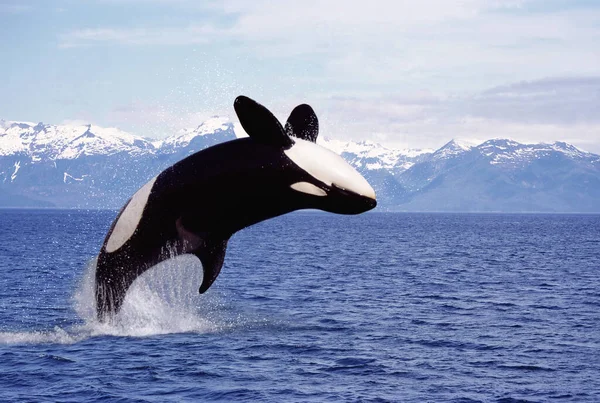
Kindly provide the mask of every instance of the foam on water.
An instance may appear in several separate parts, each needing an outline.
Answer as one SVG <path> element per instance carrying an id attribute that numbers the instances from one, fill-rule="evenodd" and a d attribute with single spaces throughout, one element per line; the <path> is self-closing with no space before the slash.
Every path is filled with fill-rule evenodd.
<path id="1" fill-rule="evenodd" d="M 118 314 L 105 323 L 97 321 L 94 290 L 96 259 L 89 262 L 73 297 L 73 308 L 83 323 L 67 328 L 56 327 L 50 331 L 12 332 L 0 332 L 0 343 L 9 344 L 30 344 L 47 343 L 70 344 L 92 337 L 106 335 L 140 337 L 164 334 L 192 332 L 197 333 L 215 332 L 236 325 L 219 318 L 215 313 L 219 308 L 220 303 L 218 297 L 213 294 L 199 295 L 198 288 L 202 281 L 202 266 L 199 260 L 191 255 L 180 255 L 161 263 L 137 278 L 127 292 L 122 308 Z"/>
<path id="2" fill-rule="evenodd" d="M 0 332 L 0 344 L 71 344 L 89 337 L 89 335 L 86 336 L 83 332 L 69 332 L 57 326 L 51 331 L 12 332 Z"/>

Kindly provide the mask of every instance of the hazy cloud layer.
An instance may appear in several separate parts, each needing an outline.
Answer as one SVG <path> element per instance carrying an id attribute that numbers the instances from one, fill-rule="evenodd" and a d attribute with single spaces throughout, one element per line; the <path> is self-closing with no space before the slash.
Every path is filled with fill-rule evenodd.
<path id="1" fill-rule="evenodd" d="M 546 79 L 518 83 L 494 88 L 472 95 L 450 96 L 423 92 L 404 97 L 366 98 L 332 98 L 323 102 L 326 113 L 331 120 L 329 129 L 333 132 L 341 130 L 340 135 L 348 135 L 355 139 L 374 138 L 390 145 L 436 147 L 450 138 L 463 138 L 478 142 L 493 137 L 507 137 L 524 142 L 536 142 L 566 140 L 591 151 L 600 152 L 600 77 L 570 77 Z"/>
<path id="2" fill-rule="evenodd" d="M 468 95 L 452 95 L 421 91 L 403 95 L 381 96 L 321 96 L 308 99 L 295 98 L 281 99 L 275 102 L 261 101 L 272 110 L 281 121 L 285 120 L 293 107 L 302 102 L 310 102 L 320 118 L 322 135 L 332 138 L 375 141 L 391 147 L 408 148 L 437 148 L 454 137 L 477 143 L 492 138 L 511 138 L 524 143 L 566 141 L 586 150 L 600 153 L 600 119 L 597 112 L 600 108 L 600 77 L 564 77 L 516 83 Z M 212 115 L 227 115 L 235 122 L 236 118 L 231 108 L 196 111 L 155 104 L 134 103 L 117 107 L 111 112 L 110 119 L 115 125 L 133 125 L 137 132 L 159 137 L 186 127 L 193 127 Z"/>
<path id="3" fill-rule="evenodd" d="M 9 61 L 0 68 L 5 77 L 0 106 L 8 119 L 85 119 L 101 125 L 115 125 L 142 135 L 162 136 L 216 114 L 233 116 L 232 103 L 236 95 L 246 94 L 271 107 L 283 121 L 295 103 L 309 102 L 317 109 L 325 135 L 356 140 L 369 139 L 400 147 L 437 147 L 454 137 L 478 140 L 493 137 L 510 137 L 520 141 L 568 141 L 588 150 L 600 152 L 600 44 L 600 5 L 586 0 L 494 0 L 349 1 L 185 0 L 58 0 L 51 2 L 25 0 L 0 2 L 0 29 L 9 34 L 28 32 L 19 41 L 0 44 Z M 57 103 L 55 99 L 68 99 L 71 104 Z"/>
<path id="4" fill-rule="evenodd" d="M 431 84 L 444 90 L 471 89 L 514 81 L 516 75 L 526 79 L 556 76 L 596 74 L 600 61 L 597 43 L 600 43 L 600 8 L 573 7 L 578 2 L 559 2 L 563 7 L 537 10 L 544 3 L 539 0 L 506 1 L 498 0 L 466 0 L 462 1 L 424 0 L 417 2 L 402 2 L 386 0 L 373 0 L 368 3 L 342 0 L 291 2 L 225 0 L 217 2 L 178 1 L 169 6 L 190 14 L 189 22 L 174 24 L 152 22 L 126 26 L 91 27 L 63 32 L 59 37 L 60 47 L 67 48 L 101 45 L 140 46 L 182 46 L 207 44 L 222 45 L 225 52 L 255 55 L 270 63 L 302 57 L 301 62 L 318 67 L 320 80 L 327 80 L 329 85 L 351 85 L 359 80 L 362 87 L 387 85 L 418 86 Z M 165 2 L 135 0 L 133 4 L 145 3 L 160 7 Z"/>

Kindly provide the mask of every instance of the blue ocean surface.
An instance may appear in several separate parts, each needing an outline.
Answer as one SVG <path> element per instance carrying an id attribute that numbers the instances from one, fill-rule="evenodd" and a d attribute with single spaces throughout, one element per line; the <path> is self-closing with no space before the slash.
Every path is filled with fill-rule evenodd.
<path id="1" fill-rule="evenodd" d="M 148 402 L 185 401 L 282 401 L 513 402 L 600 402 L 600 215 L 398 214 L 375 213 L 352 217 L 302 212 L 267 221 L 236 234 L 231 240 L 223 270 L 212 288 L 204 295 L 197 294 L 203 271 L 195 258 L 184 256 L 155 267 L 136 281 L 118 318 L 106 325 L 94 320 L 93 281 L 94 260 L 116 211 L 0 210 L 0 401 L 65 402 L 96 401 Z"/>

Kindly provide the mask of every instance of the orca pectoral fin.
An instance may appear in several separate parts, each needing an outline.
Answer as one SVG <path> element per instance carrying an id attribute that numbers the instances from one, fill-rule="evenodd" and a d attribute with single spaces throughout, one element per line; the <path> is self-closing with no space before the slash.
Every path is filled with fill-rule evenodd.
<path id="1" fill-rule="evenodd" d="M 279 147 L 288 148 L 294 144 L 291 138 L 285 132 L 279 121 L 266 107 L 247 97 L 243 96 L 238 96 L 234 102 L 234 108 L 237 115 L 242 126 L 248 135 L 253 139 L 261 143 L 266 144 L 274 145 Z"/>
<path id="2" fill-rule="evenodd" d="M 291 113 L 285 125 L 285 130 L 289 137 L 291 136 L 316 143 L 317 137 L 318 137 L 319 127 L 318 119 L 312 107 L 306 104 L 302 104 L 295 107 Z"/>
<path id="3" fill-rule="evenodd" d="M 228 239 L 215 239 L 207 238 L 202 246 L 198 248 L 193 252 L 200 260 L 203 266 L 203 278 L 202 283 L 199 289 L 199 293 L 202 294 L 207 291 L 216 279 L 219 274 L 224 262 L 224 261 Z"/>
<path id="4" fill-rule="evenodd" d="M 176 227 L 180 242 L 180 253 L 189 253 L 193 254 L 199 258 L 203 267 L 203 280 L 199 290 L 200 294 L 205 293 L 216 279 L 223 265 L 228 241 L 228 237 L 219 236 L 208 233 L 196 233 L 185 228 L 181 216 L 176 222 Z"/>

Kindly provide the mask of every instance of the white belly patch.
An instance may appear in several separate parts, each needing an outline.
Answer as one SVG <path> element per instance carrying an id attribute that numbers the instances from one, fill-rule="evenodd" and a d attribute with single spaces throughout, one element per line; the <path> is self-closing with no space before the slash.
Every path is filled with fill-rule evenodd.
<path id="1" fill-rule="evenodd" d="M 120 216 L 106 244 L 106 252 L 111 253 L 119 249 L 134 233 L 141 219 L 144 209 L 146 205 L 152 188 L 157 177 L 154 177 L 135 193 Z"/>

